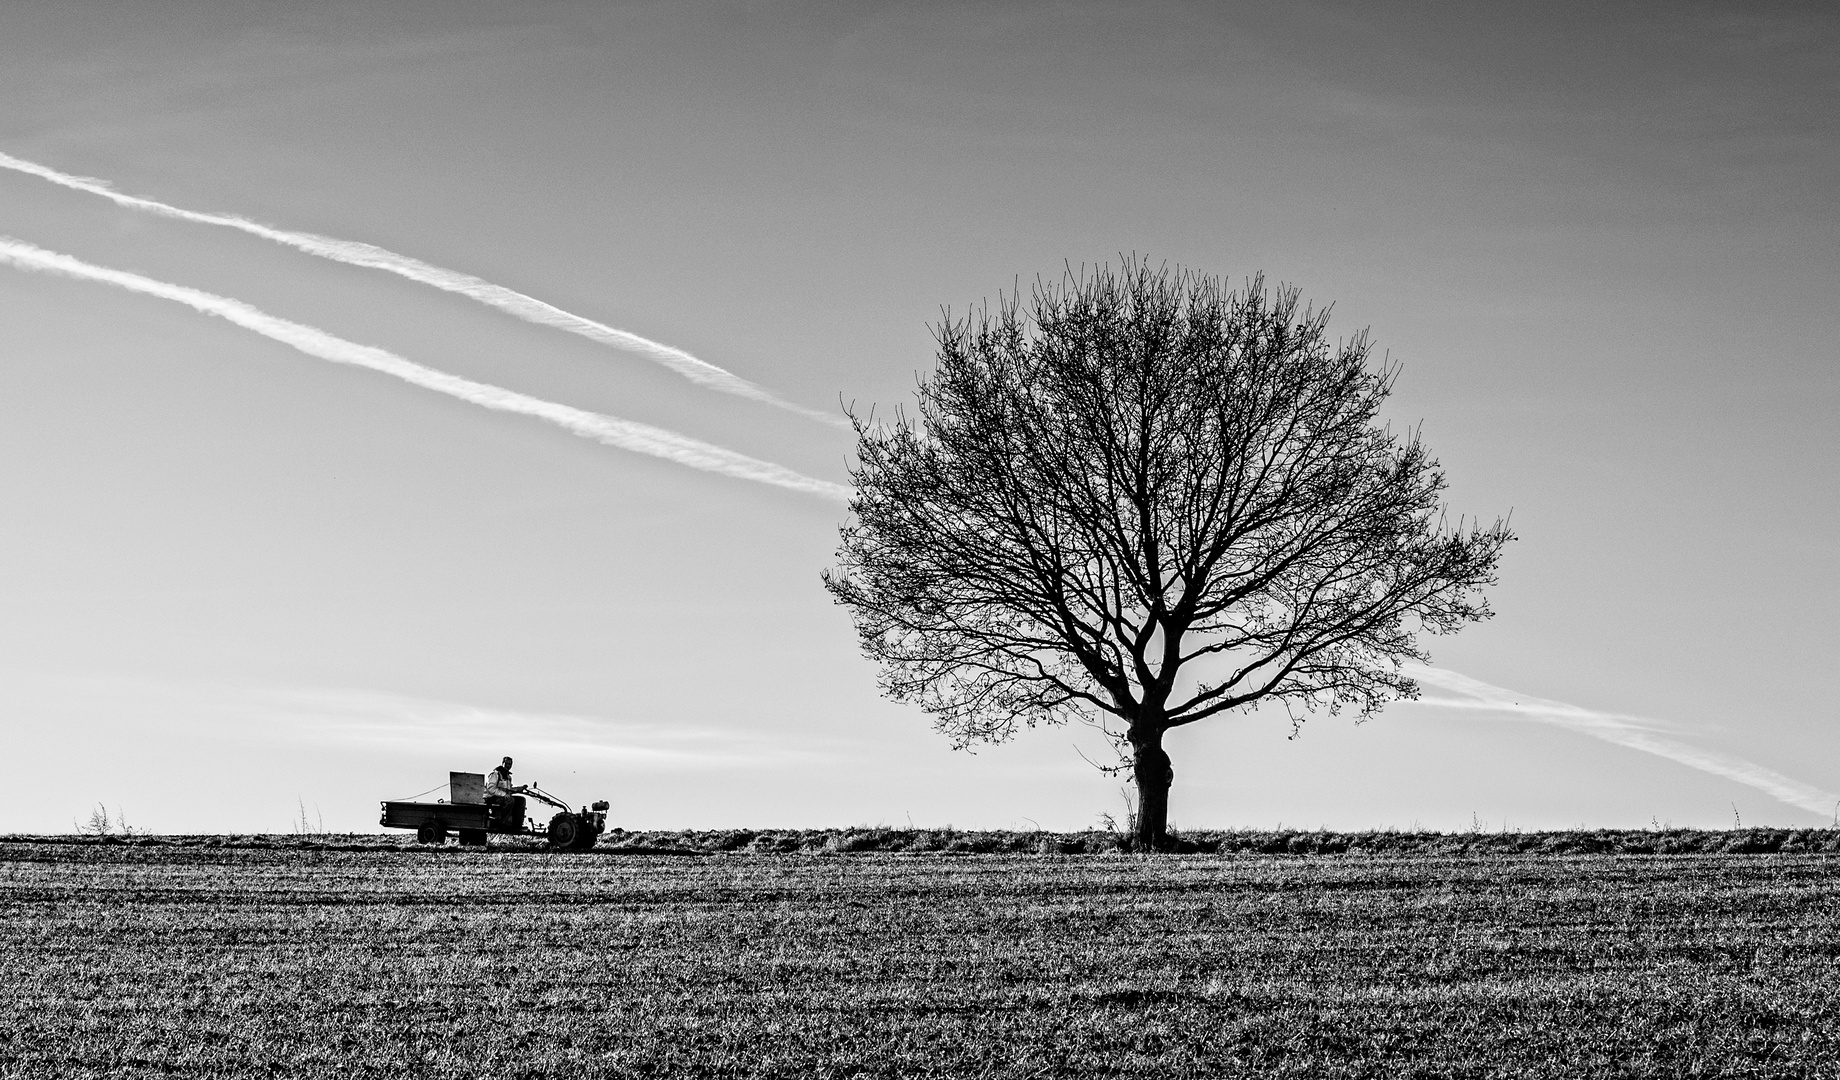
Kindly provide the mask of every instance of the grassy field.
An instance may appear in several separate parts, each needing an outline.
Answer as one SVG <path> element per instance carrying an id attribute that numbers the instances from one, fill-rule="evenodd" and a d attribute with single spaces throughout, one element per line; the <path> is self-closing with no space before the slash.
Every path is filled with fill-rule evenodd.
<path id="1" fill-rule="evenodd" d="M 753 833 L 737 853 L 656 854 L 720 849 L 723 834 L 628 837 L 585 855 L 418 849 L 379 839 L 0 842 L 0 1076 L 1074 1076 L 1840 1076 L 1840 900 L 1834 856 L 1799 851 L 1764 854 L 1529 854 L 1507 849 L 1358 854 L 761 854 Z"/>

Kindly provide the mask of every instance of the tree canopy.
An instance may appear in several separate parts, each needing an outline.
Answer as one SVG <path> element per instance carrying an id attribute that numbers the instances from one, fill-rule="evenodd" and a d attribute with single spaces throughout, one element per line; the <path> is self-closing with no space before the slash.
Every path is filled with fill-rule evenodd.
<path id="1" fill-rule="evenodd" d="M 1214 277 L 1129 262 L 1011 296 L 937 325 L 938 367 L 919 387 L 917 416 L 901 411 L 890 424 L 854 416 L 858 439 L 851 513 L 826 587 L 852 614 L 864 653 L 878 662 L 887 695 L 920 704 L 955 745 L 1007 740 L 1022 727 L 1081 716 L 1098 721 L 1127 749 L 1139 796 L 1136 838 L 1149 847 L 1164 841 L 1171 767 L 1162 740 L 1168 730 L 1264 702 L 1283 702 L 1294 724 L 1316 709 L 1369 715 L 1389 700 L 1418 693 L 1400 665 L 1427 659 L 1416 633 L 1448 633 L 1490 614 L 1482 589 L 1493 583 L 1508 527 L 1445 519 L 1442 472 L 1414 432 L 1394 432 L 1377 419 L 1399 368 L 1372 362 L 1367 334 L 1331 342 L 1327 312 L 1303 304 L 1296 288 L 1268 289 L 1260 277 L 1233 291 Z"/>

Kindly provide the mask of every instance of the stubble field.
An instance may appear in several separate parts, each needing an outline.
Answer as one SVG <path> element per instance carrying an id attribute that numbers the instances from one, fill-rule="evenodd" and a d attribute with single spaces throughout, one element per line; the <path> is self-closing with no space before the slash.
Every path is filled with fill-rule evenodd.
<path id="1" fill-rule="evenodd" d="M 0 840 L 0 1076 L 556 1077 L 565 1076 L 1840 1076 L 1840 894 L 1829 854 L 1561 855 L 1472 854 L 1204 855 L 725 854 L 424 850 L 390 844 L 60 843 Z"/>

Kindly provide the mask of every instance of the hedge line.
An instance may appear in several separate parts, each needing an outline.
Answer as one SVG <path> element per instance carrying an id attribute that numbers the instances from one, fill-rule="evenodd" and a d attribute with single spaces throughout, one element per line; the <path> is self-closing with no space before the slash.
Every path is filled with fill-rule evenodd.
<path id="1" fill-rule="evenodd" d="M 1840 829 L 1580 830 L 1540 832 L 1349 832 L 1274 830 L 1185 831 L 1171 836 L 1170 851 L 1189 854 L 1254 855 L 1627 855 L 1840 853 Z M 1128 839 L 1103 830 L 1073 833 L 860 827 L 810 830 L 752 829 L 608 832 L 595 850 L 602 853 L 699 855 L 721 853 L 786 854 L 907 853 L 1071 855 L 1128 853 Z M 418 847 L 407 834 L 115 836 L 0 836 L 0 858 L 6 845 L 31 844 L 338 850 L 355 851 Z M 494 837 L 493 848 L 541 850 L 542 842 L 536 839 Z"/>

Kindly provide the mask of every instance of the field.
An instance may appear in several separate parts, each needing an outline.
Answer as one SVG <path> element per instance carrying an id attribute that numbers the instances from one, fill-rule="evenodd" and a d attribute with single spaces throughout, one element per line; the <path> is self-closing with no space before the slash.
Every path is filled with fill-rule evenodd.
<path id="1" fill-rule="evenodd" d="M 1423 841 L 1413 850 L 1331 854 L 967 854 L 836 849 L 877 846 L 834 833 L 815 853 L 762 854 L 795 834 L 754 834 L 725 854 L 734 834 L 629 837 L 585 855 L 421 849 L 379 839 L 131 841 L 0 839 L 0 1076 L 550 1077 L 555 1076 L 1840 1076 L 1840 899 L 1830 831 L 1765 838 L 1774 853 L 1576 854 L 1516 851 L 1507 840 Z M 1759 848 L 1734 833 L 1675 849 Z M 1324 833 L 1258 843 L 1322 846 Z M 1059 838 L 1047 849 L 1085 848 L 1083 838 Z"/>

